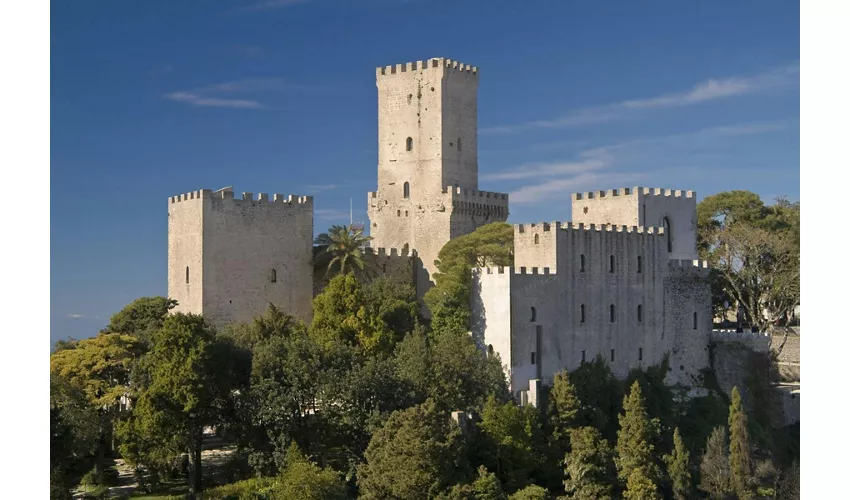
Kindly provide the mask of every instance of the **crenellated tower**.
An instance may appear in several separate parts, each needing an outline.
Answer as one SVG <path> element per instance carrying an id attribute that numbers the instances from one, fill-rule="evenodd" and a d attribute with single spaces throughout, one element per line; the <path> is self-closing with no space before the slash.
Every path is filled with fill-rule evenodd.
<path id="1" fill-rule="evenodd" d="M 368 193 L 367 207 L 373 247 L 408 248 L 415 252 L 420 261 L 416 275 L 417 287 L 420 297 L 431 285 L 431 276 L 436 269 L 433 263 L 443 245 L 451 239 L 466 234 L 487 223 L 506 220 L 508 215 L 508 198 L 506 194 L 478 191 L 477 131 L 477 106 L 478 68 L 444 58 L 433 58 L 429 60 L 376 68 L 376 83 L 378 90 L 378 191 Z"/>

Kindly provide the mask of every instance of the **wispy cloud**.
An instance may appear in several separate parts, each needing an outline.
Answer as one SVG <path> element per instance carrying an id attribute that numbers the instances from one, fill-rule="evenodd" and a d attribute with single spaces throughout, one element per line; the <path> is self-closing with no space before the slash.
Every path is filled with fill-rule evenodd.
<path id="1" fill-rule="evenodd" d="M 306 185 L 304 188 L 311 192 L 316 192 L 327 191 L 335 189 L 339 187 L 339 185 L 333 184 L 318 184 L 314 185 Z"/>
<path id="2" fill-rule="evenodd" d="M 98 317 L 96 316 L 92 316 L 83 314 L 75 313 L 71 313 L 66 315 L 67 318 L 72 319 L 98 319 Z"/>
<path id="3" fill-rule="evenodd" d="M 164 98 L 196 106 L 247 109 L 259 109 L 267 107 L 257 99 L 245 98 L 232 98 L 226 96 L 236 94 L 251 94 L 281 92 L 293 90 L 302 90 L 312 88 L 302 85 L 292 84 L 281 78 L 248 78 L 204 86 L 190 90 L 177 91 L 165 94 Z"/>
<path id="4" fill-rule="evenodd" d="M 712 148 L 718 146 L 717 140 L 774 132 L 787 128 L 787 122 L 766 122 L 760 123 L 739 124 L 707 128 L 692 132 L 637 139 L 582 150 L 575 157 L 561 161 L 541 163 L 526 163 L 513 168 L 482 176 L 483 180 L 500 181 L 523 181 L 534 179 L 535 183 L 517 186 L 510 194 L 511 202 L 519 205 L 540 203 L 565 197 L 571 192 L 581 191 L 609 184 L 621 185 L 640 182 L 660 170 L 656 165 L 655 171 L 633 172 L 623 169 L 637 164 L 667 161 L 671 150 L 684 151 L 684 157 L 693 156 L 693 151 L 702 147 Z M 682 168 L 663 167 L 667 170 L 682 174 Z"/>
<path id="5" fill-rule="evenodd" d="M 649 98 L 628 100 L 601 106 L 579 109 L 558 118 L 533 121 L 512 125 L 481 128 L 480 134 L 501 134 L 516 133 L 532 129 L 572 127 L 623 119 L 638 110 L 678 107 L 693 105 L 719 99 L 756 93 L 773 89 L 779 89 L 799 83 L 799 61 L 755 75 L 712 79 L 699 83 L 689 90 L 681 92 L 666 94 Z"/>

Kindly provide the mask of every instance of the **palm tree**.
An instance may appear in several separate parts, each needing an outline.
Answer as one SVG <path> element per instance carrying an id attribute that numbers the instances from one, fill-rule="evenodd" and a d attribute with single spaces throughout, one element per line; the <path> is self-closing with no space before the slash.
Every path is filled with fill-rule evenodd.
<path id="1" fill-rule="evenodd" d="M 364 259 L 363 249 L 371 237 L 363 235 L 362 229 L 344 225 L 333 225 L 326 233 L 322 233 L 315 238 L 314 242 L 318 247 L 314 265 L 316 270 L 325 270 L 325 278 L 333 274 L 347 274 L 348 272 L 367 273 L 371 263 Z"/>

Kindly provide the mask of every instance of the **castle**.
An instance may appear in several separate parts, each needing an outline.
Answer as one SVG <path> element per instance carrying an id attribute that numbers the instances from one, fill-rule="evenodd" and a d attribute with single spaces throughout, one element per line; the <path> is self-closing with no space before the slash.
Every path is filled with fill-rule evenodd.
<path id="1" fill-rule="evenodd" d="M 533 405 L 540 384 L 549 384 L 555 372 L 601 355 L 621 378 L 632 368 L 656 364 L 668 356 L 671 382 L 689 382 L 707 364 L 712 317 L 706 264 L 696 260 L 696 193 L 637 187 L 572 195 L 572 223 L 514 224 L 515 267 L 481 269 L 474 271 L 471 333 L 482 350 L 502 357 L 512 392 Z M 372 245 L 367 257 L 378 260 L 381 272 L 410 278 L 420 297 L 433 285 L 434 261 L 445 243 L 490 222 L 507 221 L 509 195 L 478 190 L 477 127 L 478 68 L 445 58 L 434 59 L 377 68 L 378 108 L 378 165 L 377 190 L 366 195 Z M 230 189 L 213 192 L 206 189 L 169 198 L 168 295 L 179 303 L 175 311 L 202 313 L 217 324 L 246 320 L 263 313 L 269 302 L 309 322 L 314 279 L 312 266 L 313 202 L 311 197 L 243 193 L 238 200 Z"/>

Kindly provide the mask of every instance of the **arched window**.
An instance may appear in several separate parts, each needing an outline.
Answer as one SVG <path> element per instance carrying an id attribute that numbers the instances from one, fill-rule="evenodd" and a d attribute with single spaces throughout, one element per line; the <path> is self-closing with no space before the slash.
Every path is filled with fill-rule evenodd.
<path id="1" fill-rule="evenodd" d="M 536 320 L 536 308 L 532 306 L 531 309 L 531 322 L 535 322 Z"/>
<path id="2" fill-rule="evenodd" d="M 665 216 L 662 222 L 666 239 L 667 245 L 667 249 L 668 253 L 672 253 L 672 234 L 670 222 L 668 218 Z"/>
<path id="3" fill-rule="evenodd" d="M 534 237 L 534 244 L 539 244 L 539 234 L 535 234 Z"/>
<path id="4" fill-rule="evenodd" d="M 609 260 L 609 273 L 614 273 L 615 271 L 615 259 L 614 255 L 610 255 Z"/>
<path id="5" fill-rule="evenodd" d="M 697 312 L 694 312 L 693 315 L 693 329 L 696 330 L 698 329 L 698 316 Z"/>
<path id="6" fill-rule="evenodd" d="M 586 318 L 585 313 L 585 306 L 583 303 L 580 307 L 580 321 L 581 323 L 585 323 Z"/>
<path id="7" fill-rule="evenodd" d="M 488 353 L 488 354 L 491 358 L 494 354 L 494 349 L 492 344 L 490 344 L 487 349 Z"/>
<path id="8" fill-rule="evenodd" d="M 187 266 L 185 272 L 185 280 L 186 284 L 189 284 L 189 266 Z"/>
<path id="9" fill-rule="evenodd" d="M 642 256 L 638 256 L 637 259 L 637 273 L 642 273 Z"/>
<path id="10" fill-rule="evenodd" d="M 461 151 L 462 149 L 461 143 L 461 139 L 460 136 L 457 140 L 457 151 Z"/>
<path id="11" fill-rule="evenodd" d="M 637 320 L 638 322 L 642 322 L 642 305 L 638 305 L 637 308 Z"/>
<path id="12" fill-rule="evenodd" d="M 272 283 L 276 283 L 277 281 L 277 276 L 276 271 L 275 269 L 271 269 L 270 274 L 270 282 Z"/>
<path id="13" fill-rule="evenodd" d="M 586 268 L 586 261 L 585 256 L 586 255 L 582 254 L 580 256 L 580 272 L 585 272 Z"/>
<path id="14" fill-rule="evenodd" d="M 609 318 L 611 323 L 614 323 L 615 321 L 615 307 L 612 303 L 609 307 Z"/>
<path id="15" fill-rule="evenodd" d="M 406 140 L 406 149 L 408 152 L 412 151 L 413 147 L 413 141 L 412 137 L 408 137 Z"/>
<path id="16" fill-rule="evenodd" d="M 409 182 L 405 182 L 403 186 L 403 197 L 405 198 L 409 198 L 410 196 L 410 187 Z"/>

